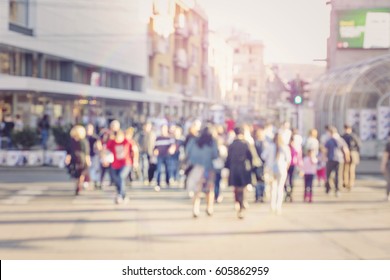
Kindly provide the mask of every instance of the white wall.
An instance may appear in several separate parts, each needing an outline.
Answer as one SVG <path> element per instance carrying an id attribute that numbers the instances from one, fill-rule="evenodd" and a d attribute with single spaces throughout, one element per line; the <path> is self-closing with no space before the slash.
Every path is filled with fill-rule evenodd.
<path id="1" fill-rule="evenodd" d="M 33 0 L 37 3 L 32 5 L 31 27 L 34 31 L 35 36 L 31 37 L 8 31 L 8 4 L 4 1 L 0 1 L 0 43 L 24 48 L 101 66 L 139 75 L 146 76 L 148 64 L 147 55 L 147 29 L 146 20 L 141 20 L 141 14 L 145 16 L 145 6 L 147 1 L 135 0 L 109 0 L 105 1 L 83 0 Z"/>

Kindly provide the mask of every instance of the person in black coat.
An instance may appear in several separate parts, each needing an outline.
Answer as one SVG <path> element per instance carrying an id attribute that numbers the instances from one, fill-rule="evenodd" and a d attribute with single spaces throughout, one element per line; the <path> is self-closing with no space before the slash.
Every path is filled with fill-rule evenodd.
<path id="1" fill-rule="evenodd" d="M 232 144 L 228 147 L 228 155 L 226 161 L 225 167 L 230 171 L 228 180 L 229 186 L 234 186 L 235 202 L 239 205 L 237 214 L 240 219 L 244 217 L 243 213 L 244 209 L 244 190 L 247 185 L 251 183 L 251 166 L 252 156 L 247 143 L 244 138 L 243 129 L 238 127 L 234 129 L 236 137 Z"/>

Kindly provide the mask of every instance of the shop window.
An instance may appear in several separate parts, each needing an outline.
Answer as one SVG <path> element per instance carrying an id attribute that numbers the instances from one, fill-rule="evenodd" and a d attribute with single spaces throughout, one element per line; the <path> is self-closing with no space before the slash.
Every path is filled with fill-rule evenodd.
<path id="1" fill-rule="evenodd" d="M 56 80 L 60 80 L 60 64 L 58 61 L 48 60 L 46 61 L 45 62 L 45 72 L 44 77 L 47 79 Z"/>
<path id="2" fill-rule="evenodd" d="M 9 74 L 11 73 L 10 54 L 5 52 L 0 52 L 0 73 L 3 74 Z"/>

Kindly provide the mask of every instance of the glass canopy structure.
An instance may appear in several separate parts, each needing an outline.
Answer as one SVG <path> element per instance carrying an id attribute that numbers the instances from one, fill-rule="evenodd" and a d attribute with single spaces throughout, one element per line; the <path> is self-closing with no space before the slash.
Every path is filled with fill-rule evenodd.
<path id="1" fill-rule="evenodd" d="M 323 131 L 325 125 L 335 125 L 341 132 L 345 123 L 352 125 L 355 131 L 362 139 L 364 145 L 370 142 L 370 154 L 378 153 L 383 143 L 389 135 L 390 129 L 390 55 L 387 55 L 374 58 L 332 70 L 321 76 L 312 83 L 311 93 L 315 100 L 316 122 L 316 127 Z"/>

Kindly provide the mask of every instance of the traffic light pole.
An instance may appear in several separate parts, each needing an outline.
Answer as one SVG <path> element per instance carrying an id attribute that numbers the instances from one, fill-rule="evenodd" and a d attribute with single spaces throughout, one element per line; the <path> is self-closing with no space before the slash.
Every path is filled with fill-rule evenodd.
<path id="1" fill-rule="evenodd" d="M 303 106 L 298 106 L 300 105 L 296 106 L 297 110 L 297 128 L 301 136 L 305 135 L 304 134 L 303 129 Z"/>

